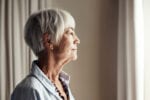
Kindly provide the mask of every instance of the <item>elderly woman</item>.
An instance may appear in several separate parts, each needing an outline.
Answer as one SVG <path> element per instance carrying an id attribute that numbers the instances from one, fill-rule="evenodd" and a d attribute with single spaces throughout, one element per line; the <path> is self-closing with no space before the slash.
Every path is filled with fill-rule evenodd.
<path id="1" fill-rule="evenodd" d="M 34 54 L 38 57 L 38 60 L 34 61 L 33 60 L 32 67 L 30 74 L 16 87 L 11 96 L 11 100 L 74 100 L 69 87 L 69 77 L 66 73 L 62 71 L 63 66 L 66 64 L 77 59 L 77 46 L 80 42 L 79 38 L 77 36 L 74 31 L 75 27 L 75 21 L 73 17 L 66 11 L 58 9 L 49 9 L 47 10 L 41 11 L 37 13 L 32 14 L 29 18 L 25 26 L 25 40 L 29 47 L 33 50 Z"/>

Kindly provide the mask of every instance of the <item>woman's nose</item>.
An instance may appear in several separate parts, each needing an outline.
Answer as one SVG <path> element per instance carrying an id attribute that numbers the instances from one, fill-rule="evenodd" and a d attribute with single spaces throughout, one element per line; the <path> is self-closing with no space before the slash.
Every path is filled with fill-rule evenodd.
<path id="1" fill-rule="evenodd" d="M 76 44 L 80 44 L 80 40 L 77 35 L 76 37 L 75 35 L 75 39 L 74 43 Z"/>

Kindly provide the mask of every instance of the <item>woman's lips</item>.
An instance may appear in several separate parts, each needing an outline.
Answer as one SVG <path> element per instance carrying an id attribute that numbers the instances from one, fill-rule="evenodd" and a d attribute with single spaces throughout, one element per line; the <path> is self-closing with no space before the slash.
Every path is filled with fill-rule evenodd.
<path id="1" fill-rule="evenodd" d="M 75 49 L 71 49 L 73 50 L 77 50 L 76 47 Z"/>

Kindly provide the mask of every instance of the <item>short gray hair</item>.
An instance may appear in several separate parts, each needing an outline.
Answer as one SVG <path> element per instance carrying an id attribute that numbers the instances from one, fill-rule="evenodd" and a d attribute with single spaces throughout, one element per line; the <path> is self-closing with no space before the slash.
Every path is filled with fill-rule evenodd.
<path id="1" fill-rule="evenodd" d="M 28 19 L 25 25 L 24 32 L 25 37 L 24 37 L 26 42 L 28 45 L 33 51 L 36 56 L 38 56 L 38 52 L 39 53 L 44 50 L 43 42 L 42 40 L 42 36 L 44 33 L 48 33 L 49 35 L 49 37 L 54 44 L 59 44 L 59 43 L 64 32 L 64 29 L 68 27 L 76 28 L 75 27 L 75 21 L 74 19 L 69 12 L 66 11 L 61 9 L 46 9 L 48 10 L 43 10 L 36 13 L 33 13 Z"/>

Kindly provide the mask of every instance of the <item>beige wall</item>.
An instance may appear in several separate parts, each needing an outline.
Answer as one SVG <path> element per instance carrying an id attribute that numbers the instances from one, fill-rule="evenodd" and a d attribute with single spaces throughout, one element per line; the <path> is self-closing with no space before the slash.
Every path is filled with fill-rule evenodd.
<path id="1" fill-rule="evenodd" d="M 116 100 L 117 98 L 117 74 L 116 76 L 117 70 L 117 26 L 118 4 L 118 0 L 52 0 L 52 3 L 48 3 L 49 7 L 57 7 L 65 9 L 70 12 L 71 12 L 74 17 L 75 17 L 77 25 L 76 28 L 76 32 L 79 37 L 81 41 L 81 44 L 79 45 L 79 49 L 78 53 L 79 57 L 77 61 L 71 63 L 66 66 L 65 66 L 64 70 L 68 72 L 71 76 L 71 85 L 72 91 L 76 99 L 77 100 Z"/>

